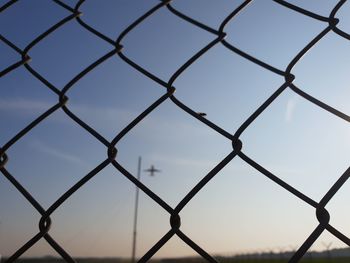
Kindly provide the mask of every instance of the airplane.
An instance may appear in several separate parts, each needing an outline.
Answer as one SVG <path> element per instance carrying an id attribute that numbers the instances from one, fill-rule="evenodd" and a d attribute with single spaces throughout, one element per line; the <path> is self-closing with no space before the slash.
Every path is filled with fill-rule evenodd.
<path id="1" fill-rule="evenodd" d="M 155 168 L 154 165 L 150 165 L 152 166 L 148 169 L 144 170 L 145 172 L 149 172 L 150 174 L 150 176 L 155 176 L 153 175 L 157 172 L 161 172 L 161 170 Z"/>

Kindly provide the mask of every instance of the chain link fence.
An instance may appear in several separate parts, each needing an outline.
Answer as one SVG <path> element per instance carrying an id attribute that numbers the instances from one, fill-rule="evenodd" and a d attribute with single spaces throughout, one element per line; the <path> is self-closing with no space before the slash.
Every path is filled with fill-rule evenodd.
<path id="1" fill-rule="evenodd" d="M 273 1 L 283 7 L 308 17 L 324 25 L 324 29 L 309 42 L 289 63 L 286 69 L 279 69 L 239 49 L 226 40 L 225 28 L 241 12 L 245 12 L 252 0 L 245 0 L 223 20 L 218 28 L 213 28 L 196 20 L 174 8 L 170 0 L 163 0 L 133 22 L 114 40 L 108 37 L 84 21 L 80 11 L 85 2 L 81 0 L 73 7 L 60 0 L 52 0 L 58 7 L 68 11 L 69 15 L 43 32 L 34 39 L 23 49 L 19 48 L 7 37 L 0 34 L 0 40 L 18 54 L 18 61 L 8 66 L 0 72 L 1 78 L 23 66 L 35 79 L 43 83 L 49 91 L 57 96 L 57 103 L 16 134 L 0 148 L 0 169 L 2 174 L 26 199 L 41 215 L 38 232 L 12 255 L 5 262 L 14 262 L 39 241 L 43 239 L 67 262 L 76 262 L 56 240 L 50 234 L 50 227 L 52 223 L 50 216 L 65 202 L 69 202 L 69 197 L 110 164 L 121 173 L 167 212 L 170 218 L 170 230 L 140 258 L 138 262 L 146 262 L 175 235 L 176 235 L 208 262 L 219 262 L 215 258 L 203 249 L 181 230 L 181 219 L 179 215 L 182 210 L 223 168 L 235 158 L 240 158 L 286 191 L 300 199 L 308 206 L 315 208 L 318 225 L 290 258 L 288 262 L 299 262 L 306 253 L 323 232 L 327 231 L 350 247 L 350 241 L 348 237 L 329 223 L 330 215 L 325 208 L 327 204 L 348 179 L 350 174 L 350 169 L 345 171 L 318 203 L 275 175 L 259 164 L 244 153 L 244 143 L 240 138 L 243 132 L 284 92 L 288 89 L 309 102 L 317 106 L 319 110 L 326 111 L 349 123 L 349 116 L 319 100 L 297 87 L 294 81 L 293 69 L 302 57 L 330 32 L 337 34 L 346 41 L 350 40 L 350 35 L 338 27 L 337 13 L 347 0 L 340 0 L 334 7 L 328 17 L 323 16 L 309 11 L 283 0 Z M 232 144 L 232 151 L 194 186 L 191 191 L 173 208 L 155 193 L 138 180 L 118 162 L 118 143 L 138 124 L 165 101 L 170 101 L 176 105 L 179 111 L 183 111 L 223 136 Z M 6 167 L 7 163 L 11 161 L 11 156 L 7 154 L 8 150 L 39 124 L 46 121 L 52 114 L 61 109 L 73 121 L 107 148 L 107 154 L 105 160 L 99 164 L 68 190 L 46 210 Z M 177 78 L 186 71 L 188 67 L 216 45 L 222 45 L 227 49 L 262 68 L 284 78 L 284 82 L 263 104 L 259 106 L 251 116 L 242 123 L 235 133 L 231 133 L 212 122 L 177 98 L 175 94 L 176 88 L 173 84 Z M 69 98 L 66 94 L 81 79 L 114 55 L 146 77 L 164 87 L 164 94 L 150 105 L 110 141 L 105 138 L 87 123 L 78 117 L 67 105 Z M 176 70 L 168 80 L 162 79 L 126 56 L 123 52 L 123 39 L 133 30 L 158 11 L 166 7 L 172 14 L 184 20 L 192 26 L 212 34 L 215 38 Z M 96 37 L 112 46 L 113 50 L 104 55 L 83 70 L 66 84 L 63 89 L 59 89 L 42 76 L 40 71 L 31 67 L 31 50 L 47 37 L 67 23 L 76 23 Z M 0 12 L 5 12 L 9 9 L 16 8 L 16 0 L 12 0 L 3 4 L 0 8 Z"/>

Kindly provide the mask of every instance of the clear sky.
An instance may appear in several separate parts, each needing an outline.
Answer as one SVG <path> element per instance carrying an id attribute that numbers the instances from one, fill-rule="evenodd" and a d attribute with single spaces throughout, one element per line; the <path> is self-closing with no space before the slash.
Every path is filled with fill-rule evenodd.
<path id="1" fill-rule="evenodd" d="M 318 224 L 314 209 L 277 185 L 240 159 L 236 157 L 196 195 L 180 213 L 182 221 L 181 230 L 209 253 L 228 255 L 236 253 L 289 249 L 300 246 Z M 288 89 L 241 135 L 244 153 L 291 185 L 318 202 L 349 165 L 350 148 L 349 123 L 319 108 Z M 233 150 L 230 141 L 183 111 L 169 100 L 163 103 L 119 142 L 117 161 L 136 177 L 138 155 L 142 157 L 142 169 L 153 164 L 162 171 L 153 178 L 142 172 L 141 181 L 173 208 L 216 165 Z M 50 233 L 72 256 L 130 256 L 131 248 L 135 186 L 110 164 L 51 215 L 53 223 Z M 6 168 L 37 200 L 46 209 L 70 187 L 106 158 L 106 147 L 79 126 L 60 109 L 27 134 L 8 150 L 9 161 Z M 284 82 L 283 78 L 237 55 L 218 43 L 175 80 L 176 97 L 195 111 L 206 112 L 208 119 L 232 134 Z M 113 139 L 122 129 L 164 93 L 164 88 L 144 76 L 116 56 L 112 56 L 74 85 L 67 93 L 69 109 L 109 140 Z M 253 2 L 225 28 L 227 42 L 283 71 L 300 50 L 326 27 L 327 23 L 317 21 L 290 10 L 272 1 L 262 0 Z M 184 21 L 165 8 L 161 8 L 128 34 L 122 41 L 125 55 L 165 81 L 196 52 L 213 40 L 215 36 Z M 350 42 L 331 31 L 291 71 L 296 77 L 294 82 L 299 88 L 346 114 L 350 114 L 349 97 Z M 59 89 L 63 88 L 71 79 L 91 63 L 114 48 L 71 20 L 32 48 L 29 53 L 32 67 Z M 22 66 L 0 79 L 0 146 L 4 144 L 23 128 L 57 102 L 57 96 L 35 78 Z M 71 13 L 51 1 L 20 1 L 0 14 L 0 33 L 23 50 L 35 37 Z M 38 232 L 39 214 L 4 177 L 0 175 L 0 255 L 10 255 Z M 83 21 L 114 40 L 132 22 L 159 2 L 155 0 L 141 1 L 119 0 L 97 1 L 87 0 L 81 7 Z M 144 194 L 140 193 L 137 255 L 141 256 L 170 229 L 168 213 Z M 222 22 L 242 1 L 233 0 L 173 0 L 172 7 L 217 30 Z M 350 233 L 348 204 L 350 199 L 348 182 L 326 206 L 331 215 L 331 224 L 346 235 Z M 195 255 L 194 251 L 175 236 L 156 254 L 157 257 Z M 338 1 L 299 1 L 292 3 L 327 17 Z M 20 59 L 19 55 L 0 41 L 0 70 Z M 45 241 L 40 241 L 23 256 L 57 255 Z M 350 4 L 346 3 L 338 13 L 340 29 L 349 32 Z M 346 245 L 324 232 L 312 249 L 324 249 L 323 243 L 332 242 L 333 248 Z M 74 8 L 76 1 L 67 1 Z"/>

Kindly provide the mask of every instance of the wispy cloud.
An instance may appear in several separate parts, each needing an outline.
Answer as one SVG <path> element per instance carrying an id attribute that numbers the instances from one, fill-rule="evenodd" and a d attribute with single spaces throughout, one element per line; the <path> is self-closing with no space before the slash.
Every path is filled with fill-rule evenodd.
<path id="1" fill-rule="evenodd" d="M 113 136 L 115 136 L 116 128 L 119 127 L 119 131 L 125 127 L 141 113 L 141 109 L 139 112 L 130 109 L 118 108 L 118 106 L 107 106 L 80 104 L 68 102 L 67 106 L 70 111 L 94 128 L 101 132 L 107 132 L 114 128 Z M 145 137 L 154 136 L 155 133 L 159 136 L 168 136 L 169 131 L 183 130 L 196 135 L 206 135 L 210 134 L 211 130 L 206 128 L 196 120 L 185 119 L 173 118 L 157 114 L 158 115 L 151 114 L 151 116 L 147 116 L 141 123 L 136 126 L 142 127 L 142 132 L 136 128 L 137 136 Z M 33 119 L 43 113 L 54 105 L 57 102 L 46 100 L 40 100 L 21 98 L 0 98 L 0 111 L 5 111 L 15 115 L 24 116 L 33 115 Z M 68 124 L 73 124 L 75 122 L 59 109 L 57 114 L 55 113 L 46 120 Z M 181 136 L 180 132 L 177 136 Z"/>
<path id="2" fill-rule="evenodd" d="M 88 167 L 88 163 L 80 158 L 76 156 L 57 149 L 57 148 L 52 147 L 38 140 L 32 140 L 29 145 L 34 149 L 42 153 L 53 156 L 53 157 L 81 166 Z"/>
<path id="3" fill-rule="evenodd" d="M 14 98 L 8 99 L 0 98 L 0 110 L 16 112 L 31 112 L 35 110 L 39 110 L 43 111 L 48 109 L 54 105 L 56 103 L 52 103 L 45 101 L 36 100 L 32 100 L 21 98 Z"/>
<path id="4" fill-rule="evenodd" d="M 69 104 L 68 107 L 75 115 L 82 116 L 88 117 L 87 116 L 92 119 L 98 120 L 102 122 L 109 123 L 112 121 L 127 121 L 131 122 L 137 115 L 137 113 L 135 112 L 115 107 L 92 106 L 91 106 L 80 104 L 80 105 L 76 104 L 71 106 Z"/>
<path id="5" fill-rule="evenodd" d="M 137 113 L 117 108 L 118 107 L 104 107 L 80 104 L 69 105 L 69 102 L 67 106 L 71 111 L 78 116 L 97 121 L 100 124 L 113 122 L 118 121 L 130 121 L 137 116 Z M 12 114 L 19 115 L 32 115 L 36 117 L 40 114 L 44 112 L 56 104 L 57 102 L 45 100 L 40 100 L 21 98 L 0 98 L 0 111 L 8 112 Z M 49 118 L 49 120 L 58 121 L 68 121 L 71 119 L 64 114 L 59 116 L 55 114 L 54 116 Z"/>
<path id="6" fill-rule="evenodd" d="M 16 112 L 26 112 L 30 113 L 35 110 L 39 110 L 44 111 L 50 108 L 59 102 L 40 100 L 21 98 L 0 98 L 0 110 Z M 73 112 L 84 114 L 97 115 L 102 114 L 108 118 L 118 116 L 122 114 L 125 115 L 131 115 L 131 112 L 125 111 L 120 109 L 116 107 L 103 107 L 79 104 L 68 105 L 68 108 Z"/>
<path id="7" fill-rule="evenodd" d="M 292 121 L 295 111 L 297 103 L 297 97 L 291 97 L 287 102 L 285 116 L 285 120 L 288 124 L 289 123 Z"/>

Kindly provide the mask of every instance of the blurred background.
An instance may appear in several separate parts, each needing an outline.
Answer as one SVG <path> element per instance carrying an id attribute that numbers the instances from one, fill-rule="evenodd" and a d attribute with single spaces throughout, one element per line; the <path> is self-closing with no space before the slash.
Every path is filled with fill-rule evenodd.
<path id="1" fill-rule="evenodd" d="M 222 256 L 289 251 L 295 251 L 318 225 L 315 209 L 277 185 L 237 156 L 215 176 L 181 211 L 181 230 L 209 254 Z M 287 88 L 241 135 L 244 153 L 268 170 L 318 203 L 349 165 L 350 141 L 348 123 L 311 103 Z M 232 151 L 231 141 L 179 108 L 168 98 L 117 143 L 117 161 L 136 178 L 138 158 L 142 156 L 141 181 L 173 209 L 198 182 Z M 135 185 L 110 164 L 75 193 L 52 214 L 51 236 L 73 257 L 88 257 L 127 258 L 131 257 L 134 217 Z M 73 185 L 107 158 L 107 148 L 65 114 L 59 108 L 6 151 L 9 158 L 6 168 L 46 210 Z M 255 64 L 231 51 L 219 43 L 213 47 L 181 74 L 174 83 L 176 98 L 195 111 L 207 113 L 206 118 L 231 134 L 275 91 L 284 83 L 284 78 Z M 151 80 L 114 55 L 79 80 L 66 94 L 69 99 L 67 106 L 73 113 L 110 141 L 143 111 L 167 91 L 162 86 Z M 328 25 L 284 7 L 275 1 L 254 1 L 225 26 L 226 41 L 243 51 L 283 71 L 297 54 Z M 123 54 L 165 82 L 193 55 L 217 37 L 185 21 L 162 7 L 127 34 L 122 41 Z M 113 49 L 111 45 L 89 32 L 73 18 L 34 46 L 29 52 L 31 66 L 59 90 L 89 65 Z M 350 45 L 347 40 L 330 31 L 293 68 L 294 82 L 300 89 L 346 114 L 350 112 L 348 100 L 349 94 Z M 5 144 L 32 121 L 58 102 L 58 96 L 21 66 L 0 78 L 0 146 Z M 71 13 L 53 1 L 18 1 L 0 14 L 0 33 L 22 50 L 38 36 Z M 0 255 L 8 257 L 40 231 L 37 226 L 41 216 L 4 176 L 0 176 Z M 114 40 L 135 20 L 160 2 L 158 1 L 119 0 L 87 1 L 79 7 L 84 22 Z M 136 257 L 141 257 L 170 229 L 168 212 L 140 190 Z M 225 18 L 244 1 L 234 0 L 175 0 L 170 4 L 177 10 L 217 30 Z M 349 185 L 347 182 L 326 206 L 331 216 L 330 223 L 345 235 L 349 234 Z M 190 257 L 199 255 L 175 235 L 156 254 L 154 258 Z M 294 4 L 327 17 L 338 1 L 293 1 Z M 342 248 L 345 244 L 325 231 L 312 247 L 312 251 Z M 21 56 L 0 40 L 0 71 L 19 60 Z M 58 256 L 45 240 L 40 240 L 21 257 Z M 339 28 L 349 33 L 350 5 L 346 2 L 337 14 Z M 162 171 L 151 176 L 145 171 L 152 165 Z M 74 8 L 78 1 L 66 0 L 66 4 Z"/>

